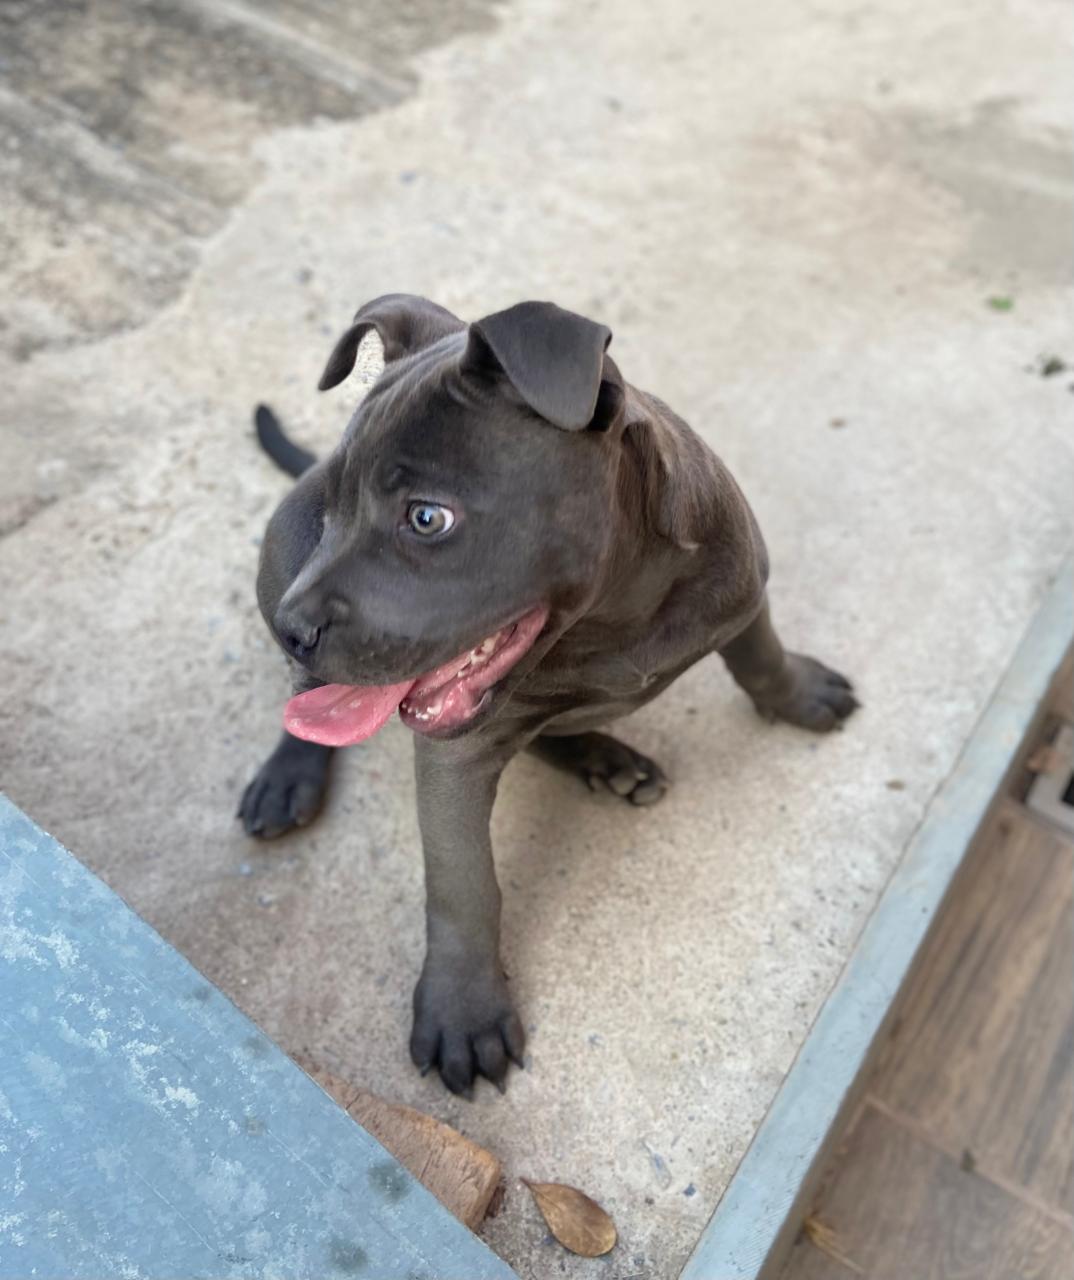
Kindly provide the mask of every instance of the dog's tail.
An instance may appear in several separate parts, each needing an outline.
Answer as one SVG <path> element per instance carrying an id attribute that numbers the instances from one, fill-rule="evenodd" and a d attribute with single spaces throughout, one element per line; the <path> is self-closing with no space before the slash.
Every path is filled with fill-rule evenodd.
<path id="1" fill-rule="evenodd" d="M 315 455 L 297 445 L 288 438 L 275 414 L 265 404 L 259 404 L 255 411 L 255 426 L 258 439 L 265 452 L 284 472 L 293 477 L 298 477 L 316 462 Z"/>

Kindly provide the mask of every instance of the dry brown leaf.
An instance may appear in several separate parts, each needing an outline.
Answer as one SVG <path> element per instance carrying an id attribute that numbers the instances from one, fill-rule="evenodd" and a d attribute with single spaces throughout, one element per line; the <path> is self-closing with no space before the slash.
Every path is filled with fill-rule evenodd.
<path id="1" fill-rule="evenodd" d="M 617 1232 L 612 1219 L 596 1202 L 579 1190 L 565 1184 L 532 1182 L 526 1179 L 522 1179 L 532 1194 L 540 1211 L 553 1235 L 565 1248 L 581 1256 L 596 1257 L 608 1253 L 617 1243 Z"/>

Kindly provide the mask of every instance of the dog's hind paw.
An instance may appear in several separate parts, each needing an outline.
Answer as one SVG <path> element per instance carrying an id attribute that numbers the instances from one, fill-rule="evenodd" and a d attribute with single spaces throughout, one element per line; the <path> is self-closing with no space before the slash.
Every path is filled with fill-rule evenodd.
<path id="1" fill-rule="evenodd" d="M 274 838 L 295 827 L 309 824 L 321 809 L 327 785 L 328 766 L 332 748 L 309 742 L 284 734 L 276 748 L 244 791 L 237 813 L 248 835 L 264 839 Z"/>
<path id="2" fill-rule="evenodd" d="M 557 767 L 579 774 L 594 792 L 606 789 L 637 806 L 654 804 L 662 798 L 670 784 L 662 769 L 653 761 L 612 736 L 595 732 L 567 736 L 541 735 L 532 745 L 533 752 Z"/>
<path id="3" fill-rule="evenodd" d="M 842 724 L 860 705 L 848 680 L 840 674 L 812 658 L 800 654 L 786 653 L 786 675 L 790 676 L 791 690 L 778 700 L 753 699 L 758 712 L 769 721 L 781 720 L 812 731 L 822 733 L 841 728 Z"/>

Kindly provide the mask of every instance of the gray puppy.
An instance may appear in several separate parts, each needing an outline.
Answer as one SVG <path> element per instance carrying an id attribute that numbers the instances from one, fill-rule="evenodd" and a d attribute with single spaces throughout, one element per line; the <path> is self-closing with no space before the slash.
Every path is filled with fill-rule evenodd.
<path id="1" fill-rule="evenodd" d="M 785 651 L 771 625 L 766 597 L 767 555 L 755 519 L 731 475 L 688 426 L 657 399 L 626 384 L 607 352 L 609 329 L 549 303 L 525 302 L 470 325 L 421 297 L 391 294 L 363 306 L 329 358 L 319 387 L 333 388 L 351 373 L 363 335 L 375 329 L 384 345 L 385 370 L 354 414 L 335 453 L 319 464 L 284 438 L 270 413 L 259 410 L 259 433 L 270 454 L 300 479 L 268 523 L 258 578 L 259 605 L 273 635 L 291 660 L 296 694 L 284 710 L 286 733 L 242 798 L 240 813 L 249 834 L 269 837 L 310 820 L 321 804 L 332 749 L 367 738 L 396 712 L 415 733 L 417 792 L 427 889 L 427 954 L 415 992 L 411 1055 L 423 1072 L 436 1065 L 447 1088 L 467 1095 L 479 1073 L 502 1088 L 510 1060 L 522 1063 L 524 1038 L 499 957 L 500 902 L 488 827 L 499 778 L 507 762 L 524 747 L 637 805 L 658 801 L 668 784 L 656 763 L 597 728 L 646 704 L 696 661 L 715 651 L 762 714 L 820 732 L 838 727 L 857 705 L 847 679 L 810 658 Z"/>

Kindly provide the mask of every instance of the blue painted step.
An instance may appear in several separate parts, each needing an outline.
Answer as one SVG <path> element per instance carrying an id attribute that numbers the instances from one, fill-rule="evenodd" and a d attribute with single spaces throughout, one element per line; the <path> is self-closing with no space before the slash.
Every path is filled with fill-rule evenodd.
<path id="1" fill-rule="evenodd" d="M 61 846 L 0 795 L 0 1279 L 5 1280 L 197 1280 L 505 1280 L 516 1275 L 463 1226 L 368 1134 L 341 1110 L 213 986 Z"/>

